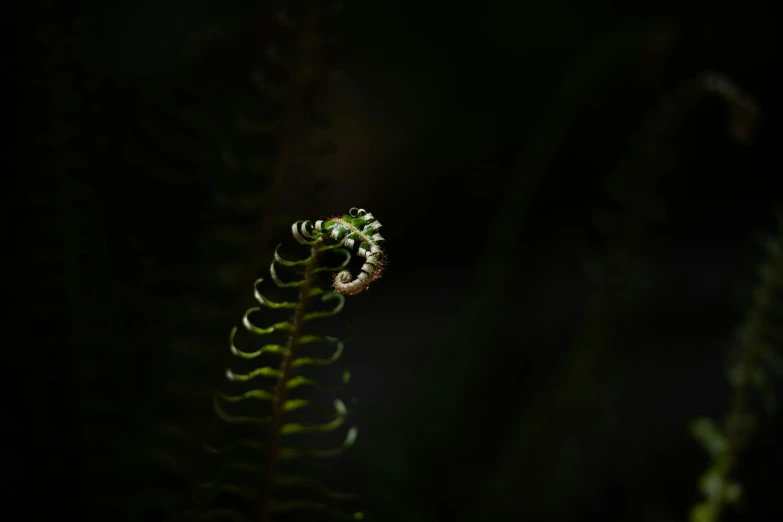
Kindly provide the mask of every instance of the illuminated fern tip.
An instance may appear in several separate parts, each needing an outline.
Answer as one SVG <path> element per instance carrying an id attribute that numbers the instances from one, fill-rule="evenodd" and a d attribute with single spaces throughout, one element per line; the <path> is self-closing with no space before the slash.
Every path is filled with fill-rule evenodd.
<path id="1" fill-rule="evenodd" d="M 364 209 L 352 208 L 347 215 L 340 217 L 334 217 L 328 220 L 318 220 L 313 227 L 315 234 L 325 235 L 351 249 L 358 244 L 357 255 L 366 259 L 358 275 L 355 279 L 349 270 L 343 270 L 334 277 L 333 284 L 334 290 L 342 294 L 351 295 L 360 293 L 368 287 L 371 282 L 379 278 L 383 267 L 385 254 L 381 245 L 385 239 L 377 231 L 382 227 L 381 223 L 375 219 L 373 215 Z M 294 236 L 297 241 L 306 242 L 313 239 L 315 235 L 307 229 L 309 222 L 294 225 L 293 230 Z"/>
<path id="2" fill-rule="evenodd" d="M 232 328 L 229 335 L 230 352 L 241 362 L 238 368 L 225 370 L 224 376 L 238 391 L 215 394 L 212 406 L 220 419 L 234 425 L 245 425 L 255 430 L 263 426 L 268 433 L 265 439 L 247 436 L 224 445 L 206 447 L 210 453 L 220 456 L 220 470 L 217 479 L 198 485 L 198 497 L 214 507 L 223 493 L 256 503 L 263 522 L 268 522 L 273 515 L 306 510 L 322 512 L 339 519 L 361 520 L 365 515 L 357 509 L 360 500 L 356 495 L 333 491 L 313 477 L 294 474 L 299 464 L 290 465 L 288 461 L 312 458 L 330 458 L 338 455 L 353 445 L 357 436 L 357 426 L 349 426 L 341 444 L 311 449 L 290 439 L 296 434 L 333 432 L 344 428 L 350 412 L 341 399 L 333 399 L 331 409 L 302 394 L 340 391 L 350 378 L 350 373 L 344 368 L 339 382 L 327 385 L 303 367 L 327 367 L 339 363 L 345 343 L 337 337 L 315 333 L 310 321 L 336 316 L 343 308 L 346 294 L 358 293 L 378 277 L 383 262 L 382 237 L 377 232 L 382 225 L 363 209 L 353 208 L 346 215 L 316 222 L 296 221 L 291 228 L 294 239 L 310 251 L 306 258 L 294 260 L 284 259 L 276 247 L 269 271 L 272 282 L 279 288 L 297 289 L 298 300 L 272 300 L 262 293 L 259 278 L 254 284 L 254 296 L 258 305 L 246 310 L 241 323 L 249 334 L 269 339 L 253 349 L 240 349 L 235 342 L 239 327 Z M 290 319 L 263 326 L 255 320 L 267 309 L 290 310 Z M 347 270 L 354 245 L 359 256 L 366 259 L 355 281 Z M 315 423 L 289 417 L 290 412 L 308 409 L 327 417 Z M 322 288 L 320 272 L 339 273 L 334 281 L 335 293 Z M 299 278 L 285 282 L 278 276 L 277 266 L 286 267 L 285 273 Z M 261 482 L 261 488 L 245 485 L 248 473 Z M 238 521 L 240 512 L 227 508 L 224 513 Z M 321 354 L 310 352 L 312 345 L 321 345 L 316 351 L 329 350 Z M 260 410 L 252 403 L 267 402 Z M 264 384 L 274 378 L 274 386 Z M 258 462 L 259 450 L 264 458 Z"/>

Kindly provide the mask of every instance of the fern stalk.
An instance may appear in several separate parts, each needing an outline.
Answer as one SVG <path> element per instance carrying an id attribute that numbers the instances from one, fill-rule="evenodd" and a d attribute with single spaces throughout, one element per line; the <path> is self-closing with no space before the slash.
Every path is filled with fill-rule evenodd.
<path id="1" fill-rule="evenodd" d="M 316 269 L 318 264 L 319 249 L 318 244 L 311 246 L 309 259 L 305 267 L 303 283 L 300 290 L 298 304 L 291 320 L 293 327 L 286 344 L 286 351 L 279 366 L 282 373 L 278 378 L 274 391 L 275 395 L 271 417 L 271 423 L 268 437 L 268 455 L 264 480 L 261 507 L 261 522 L 269 522 L 273 480 L 277 465 L 280 433 L 283 422 L 283 409 L 287 396 L 287 386 L 293 374 L 293 367 L 291 363 L 295 357 L 300 343 L 301 333 L 305 323 L 304 319 L 310 294 L 315 286 Z"/>

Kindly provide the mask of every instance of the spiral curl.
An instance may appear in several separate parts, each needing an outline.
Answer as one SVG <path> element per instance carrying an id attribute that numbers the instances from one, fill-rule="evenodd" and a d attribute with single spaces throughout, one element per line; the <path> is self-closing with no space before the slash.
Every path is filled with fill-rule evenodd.
<path id="1" fill-rule="evenodd" d="M 333 280 L 333 286 L 336 292 L 346 295 L 355 295 L 367 289 L 371 282 L 380 277 L 384 262 L 385 254 L 381 245 L 384 239 L 377 231 L 383 225 L 364 209 L 354 207 L 350 209 L 349 214 L 327 220 L 317 220 L 314 226 L 315 232 L 329 236 L 334 240 L 340 242 L 349 249 L 358 244 L 357 255 L 366 259 L 358 275 L 355 279 L 349 270 L 340 271 Z M 303 223 L 300 229 L 295 231 L 295 236 L 301 236 L 307 231 Z"/>

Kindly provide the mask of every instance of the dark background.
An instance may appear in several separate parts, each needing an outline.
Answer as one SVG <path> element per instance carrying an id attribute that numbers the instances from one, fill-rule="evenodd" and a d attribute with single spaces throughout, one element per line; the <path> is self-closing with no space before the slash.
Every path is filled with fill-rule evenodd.
<path id="1" fill-rule="evenodd" d="M 16 308 L 37 324 L 8 347 L 25 371 L 15 392 L 23 407 L 27 449 L 13 484 L 26 492 L 28 519 L 66 518 L 155 521 L 189 508 L 192 486 L 204 469 L 199 444 L 213 435 L 211 397 L 229 360 L 227 334 L 250 303 L 253 279 L 265 275 L 274 243 L 290 242 L 289 223 L 367 208 L 382 222 L 389 258 L 387 273 L 368 293 L 348 299 L 344 315 L 357 325 L 343 360 L 351 366 L 359 439 L 353 451 L 329 464 L 330 482 L 360 493 L 377 520 L 433 521 L 510 520 L 683 520 L 699 497 L 697 482 L 709 459 L 686 429 L 692 418 L 725 414 L 732 396 L 723 371 L 736 354 L 733 330 L 744 319 L 763 252 L 756 239 L 776 231 L 774 216 L 783 206 L 776 181 L 780 167 L 775 141 L 781 116 L 775 38 L 779 25 L 766 3 L 660 2 L 345 2 L 342 11 L 315 1 L 280 6 L 258 1 L 164 1 L 100 3 L 32 2 L 12 18 L 10 80 L 21 95 L 8 100 L 15 121 L 11 154 L 24 209 L 13 222 L 28 271 Z M 758 408 L 760 425 L 735 475 L 745 488 L 744 502 L 726 520 L 783 520 L 778 493 L 783 490 L 783 424 Z M 689 83 L 706 71 L 719 72 L 748 94 L 738 105 L 709 94 L 688 99 Z M 271 127 L 267 134 L 248 132 L 248 121 Z M 259 89 L 251 79 L 260 72 L 269 86 Z"/>

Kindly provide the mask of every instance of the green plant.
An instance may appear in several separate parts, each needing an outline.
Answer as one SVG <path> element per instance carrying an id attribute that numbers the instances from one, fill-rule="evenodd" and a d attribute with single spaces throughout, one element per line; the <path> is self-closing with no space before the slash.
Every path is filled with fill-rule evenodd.
<path id="1" fill-rule="evenodd" d="M 171 192 L 185 185 L 195 188 L 187 204 L 199 208 L 198 238 L 190 235 L 171 205 L 154 206 L 145 216 L 146 231 L 130 243 L 140 247 L 133 254 L 146 265 L 131 288 L 139 295 L 153 292 L 158 296 L 140 312 L 158 325 L 155 338 L 134 341 L 149 346 L 154 359 L 144 395 L 153 398 L 143 414 L 142 448 L 147 460 L 147 475 L 161 477 L 162 488 L 148 478 L 143 500 L 135 503 L 130 520 L 142 522 L 180 512 L 191 500 L 174 495 L 171 490 L 188 492 L 200 452 L 200 441 L 216 439 L 223 426 L 202 415 L 219 375 L 214 369 L 225 366 L 230 355 L 214 349 L 236 314 L 251 305 L 252 294 L 242 291 L 253 283 L 270 255 L 282 223 L 290 223 L 305 207 L 319 210 L 321 181 L 312 176 L 313 166 L 335 148 L 315 135 L 326 131 L 330 122 L 317 103 L 332 78 L 329 56 L 330 37 L 325 27 L 336 9 L 288 5 L 288 16 L 259 5 L 202 56 L 172 74 L 134 80 L 130 164 L 139 166 L 136 186 L 156 196 L 138 195 L 158 202 L 178 200 Z M 180 231 L 166 234 L 156 248 L 150 238 L 169 227 Z M 210 61 L 213 52 L 233 57 L 218 64 Z M 249 48 L 260 49 L 237 62 L 233 54 L 242 54 Z M 239 82 L 213 80 L 241 73 Z M 183 265 L 183 270 L 167 271 L 166 265 Z M 213 20 L 218 28 L 227 22 Z M 192 286 L 182 281 L 200 281 Z"/>
<path id="2" fill-rule="evenodd" d="M 243 434 L 222 448 L 208 448 L 212 453 L 221 455 L 219 478 L 199 487 L 212 503 L 212 509 L 201 515 L 211 518 L 242 519 L 245 509 L 260 515 L 261 521 L 268 521 L 272 515 L 303 510 L 317 510 L 339 518 L 362 519 L 362 511 L 353 510 L 349 516 L 341 505 L 356 501 L 356 496 L 332 491 L 304 472 L 291 474 L 280 470 L 284 462 L 308 458 L 327 458 L 337 455 L 353 444 L 357 433 L 356 426 L 350 427 L 341 445 L 327 449 L 313 449 L 300 444 L 284 445 L 283 441 L 297 435 L 335 431 L 342 426 L 349 411 L 340 399 L 334 399 L 332 412 L 320 406 L 317 398 L 307 396 L 307 388 L 316 389 L 318 394 L 340 388 L 323 386 L 317 378 L 306 373 L 305 368 L 332 365 L 340 360 L 344 344 L 340 338 L 320 334 L 311 328 L 311 321 L 335 316 L 343 310 L 344 295 L 354 295 L 363 291 L 380 276 L 384 263 L 383 238 L 377 231 L 382 225 L 364 209 L 352 208 L 349 214 L 315 222 L 299 221 L 292 225 L 294 240 L 310 249 L 305 259 L 290 261 L 281 256 L 277 247 L 270 268 L 270 278 L 279 289 L 298 289 L 298 300 L 273 301 L 257 290 L 262 278 L 255 282 L 255 297 L 260 305 L 247 310 L 242 321 L 246 332 L 270 340 L 256 350 L 246 351 L 238 348 L 235 342 L 239 328 L 232 329 L 230 336 L 231 351 L 239 362 L 226 372 L 227 380 L 250 388 L 233 394 L 217 394 L 214 403 L 216 412 L 221 419 L 232 425 L 267 428 L 266 437 L 261 441 L 256 430 L 250 435 Z M 250 318 L 263 309 L 291 312 L 288 318 L 265 327 L 256 326 Z M 297 414 L 308 409 L 319 411 L 329 417 L 325 423 L 309 423 L 296 418 Z M 217 498 L 223 492 L 250 502 L 243 507 L 223 507 Z M 356 277 L 347 269 L 353 246 L 365 261 Z M 252 415 L 230 411 L 230 406 L 257 404 L 260 400 L 266 407 L 252 409 Z M 278 265 L 297 273 L 299 278 L 286 282 L 280 277 Z M 332 281 L 333 291 L 323 288 L 321 273 L 337 272 Z M 315 355 L 315 345 L 325 345 L 332 353 L 322 357 Z M 273 378 L 276 385 L 255 384 L 264 378 Z M 267 360 L 268 355 L 280 359 L 277 366 Z M 342 383 L 347 383 L 350 374 L 344 369 Z M 342 259 L 337 265 L 330 265 L 334 258 Z M 261 487 L 246 485 L 258 482 L 259 474 Z"/>
<path id="3" fill-rule="evenodd" d="M 575 426 L 587 426 L 600 442 L 610 439 L 617 423 L 615 411 L 624 388 L 622 378 L 628 342 L 635 337 L 634 321 L 645 314 L 642 297 L 650 284 L 652 271 L 648 258 L 651 233 L 656 225 L 666 220 L 666 207 L 661 186 L 677 165 L 680 133 L 689 116 L 706 101 L 715 98 L 728 106 L 730 118 L 725 128 L 735 140 L 744 141 L 758 109 L 750 97 L 723 73 L 705 71 L 667 91 L 647 113 L 642 127 L 633 137 L 629 154 L 619 158 L 612 170 L 603 177 L 603 201 L 593 213 L 593 228 L 601 246 L 584 265 L 594 286 L 569 345 L 555 366 L 548 384 L 540 387 L 528 398 L 527 409 L 519 415 L 510 437 L 481 489 L 478 503 L 464 514 L 465 520 L 476 519 L 479 508 L 488 519 L 501 519 L 514 509 L 520 498 L 524 499 L 527 512 L 538 518 L 563 516 L 569 502 L 575 503 L 596 493 L 585 487 L 586 477 L 591 473 L 584 433 L 574 434 Z M 518 484 L 513 479 L 522 461 L 527 469 L 547 478 L 524 492 L 514 491 Z M 568 463 L 570 482 L 563 479 L 562 467 L 553 464 L 553 454 Z M 533 499 L 549 498 L 535 513 Z M 551 445 L 552 453 L 540 449 L 553 440 Z M 494 233 L 501 229 L 502 223 L 495 223 Z M 520 217 L 525 213 L 525 206 L 520 205 Z M 559 480 L 557 489 L 550 485 Z"/>
<path id="4" fill-rule="evenodd" d="M 773 345 L 780 340 L 782 335 L 780 314 L 783 309 L 783 214 L 778 219 L 778 235 L 766 242 L 766 259 L 758 268 L 759 281 L 754 290 L 752 303 L 745 319 L 737 330 L 738 358 L 729 368 L 729 380 L 734 392 L 733 403 L 720 427 L 709 418 L 698 418 L 691 424 L 691 431 L 710 456 L 711 464 L 700 480 L 700 489 L 704 496 L 703 500 L 694 506 L 690 515 L 691 522 L 717 522 L 728 505 L 734 504 L 740 499 L 742 490 L 740 484 L 732 479 L 739 457 L 745 448 L 753 432 L 756 421 L 751 402 L 753 388 L 756 388 L 768 414 L 772 414 L 776 409 L 775 397 L 767 376 L 771 372 L 783 375 L 783 361 Z"/>

